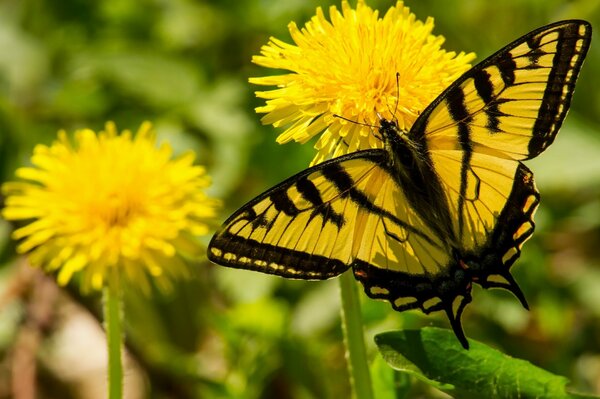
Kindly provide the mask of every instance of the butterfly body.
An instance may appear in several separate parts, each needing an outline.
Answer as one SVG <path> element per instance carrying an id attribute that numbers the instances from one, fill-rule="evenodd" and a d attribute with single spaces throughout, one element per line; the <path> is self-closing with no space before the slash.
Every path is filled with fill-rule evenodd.
<path id="1" fill-rule="evenodd" d="M 455 241 L 454 232 L 449 227 L 451 223 L 451 217 L 447 209 L 447 199 L 428 154 L 427 144 L 426 140 L 415 141 L 409 133 L 401 132 L 395 122 L 381 119 L 380 123 L 379 132 L 384 142 L 384 147 L 387 151 L 388 159 L 385 163 L 389 170 L 390 176 L 395 179 L 398 186 L 405 187 L 404 191 L 408 202 L 440 237 L 444 237 L 450 244 Z"/>
<path id="2" fill-rule="evenodd" d="M 510 268 L 519 256 L 524 242 L 532 235 L 535 225 L 532 219 L 540 199 L 531 171 L 520 161 L 536 157 L 553 141 L 567 112 L 576 80 L 591 39 L 591 28 L 588 22 L 574 20 L 554 23 L 535 30 L 508 45 L 464 74 L 424 110 L 408 132 L 401 131 L 393 120 L 380 119 L 378 135 L 383 142 L 383 148 L 356 152 L 332 159 L 300 172 L 255 198 L 227 219 L 210 242 L 208 256 L 214 262 L 225 266 L 254 270 L 290 278 L 323 279 L 334 277 L 351 268 L 369 297 L 388 300 L 395 310 L 420 309 L 426 313 L 441 310 L 445 312 L 456 335 L 464 347 L 469 347 L 460 322 L 462 311 L 470 301 L 473 282 L 485 288 L 499 287 L 509 290 L 527 307 L 525 297 L 510 273 Z"/>

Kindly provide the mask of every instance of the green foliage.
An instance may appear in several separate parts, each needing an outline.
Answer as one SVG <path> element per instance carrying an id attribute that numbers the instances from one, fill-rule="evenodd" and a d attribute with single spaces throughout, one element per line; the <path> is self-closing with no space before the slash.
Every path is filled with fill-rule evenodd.
<path id="1" fill-rule="evenodd" d="M 566 391 L 568 380 L 535 366 L 529 362 L 511 357 L 474 340 L 470 340 L 471 350 L 464 350 L 449 330 L 434 328 L 424 328 L 420 330 L 408 330 L 388 332 L 377 335 L 375 340 L 382 355 L 389 365 L 395 369 L 411 375 L 455 397 L 470 398 L 574 398 L 583 396 Z"/>

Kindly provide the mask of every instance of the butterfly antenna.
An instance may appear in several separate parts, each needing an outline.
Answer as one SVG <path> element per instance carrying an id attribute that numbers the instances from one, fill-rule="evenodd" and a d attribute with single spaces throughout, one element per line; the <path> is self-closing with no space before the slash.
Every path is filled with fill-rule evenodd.
<path id="1" fill-rule="evenodd" d="M 378 136 L 376 132 L 378 132 L 379 128 L 380 127 L 376 126 L 365 123 L 358 122 L 344 117 L 336 114 L 333 114 L 333 116 L 349 122 L 355 124 L 368 127 L 372 129 L 375 137 L 380 140 L 383 141 L 383 137 Z M 380 119 L 381 119 L 381 115 L 377 114 Z M 347 147 L 349 147 L 346 142 Z"/>
<path id="2" fill-rule="evenodd" d="M 399 87 L 400 73 L 398 72 L 396 72 L 396 103 L 395 108 L 393 114 L 392 114 L 395 121 L 397 122 L 396 114 L 399 104 Z"/>
<path id="3" fill-rule="evenodd" d="M 396 113 L 398 109 L 399 103 L 399 87 L 400 73 L 396 71 L 396 102 L 393 112 L 389 107 L 389 103 L 388 106 L 388 110 L 391 114 L 392 116 L 392 120 L 398 124 L 398 119 L 397 121 Z M 378 115 L 381 120 L 381 116 Z"/>
<path id="4" fill-rule="evenodd" d="M 342 116 L 341 115 L 333 114 L 333 117 L 341 119 L 351 123 L 355 124 L 372 128 L 377 128 L 377 127 L 372 125 L 355 121 Z"/>

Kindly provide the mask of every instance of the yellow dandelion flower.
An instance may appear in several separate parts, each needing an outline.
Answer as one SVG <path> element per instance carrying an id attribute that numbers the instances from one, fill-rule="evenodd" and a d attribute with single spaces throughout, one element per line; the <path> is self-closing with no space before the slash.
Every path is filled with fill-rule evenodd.
<path id="1" fill-rule="evenodd" d="M 444 37 L 432 35 L 434 21 L 429 17 L 424 24 L 399 0 L 381 19 L 378 12 L 359 0 L 356 9 L 352 9 L 346 1 L 342 2 L 341 12 L 333 5 L 329 11 L 331 22 L 327 20 L 321 8 L 317 9 L 315 16 L 300 30 L 293 21 L 288 27 L 295 46 L 273 38 L 261 50 L 261 55 L 253 57 L 253 62 L 261 66 L 291 71 L 287 74 L 249 79 L 252 84 L 278 86 L 275 90 L 256 92 L 257 96 L 267 100 L 265 106 L 257 108 L 257 112 L 266 113 L 261 122 L 287 128 L 277 139 L 280 144 L 293 140 L 303 143 L 321 133 L 315 147 L 319 151 L 312 164 L 326 159 L 362 149 L 381 147 L 381 143 L 372 133 L 372 128 L 333 117 L 338 115 L 350 120 L 371 125 L 378 125 L 380 116 L 387 119 L 396 119 L 401 129 L 408 131 L 418 116 L 441 92 L 470 67 L 469 62 L 475 58 L 474 54 L 448 52 L 442 49 Z"/>
<path id="2" fill-rule="evenodd" d="M 172 159 L 172 148 L 166 144 L 157 146 L 150 122 L 143 123 L 134 137 L 128 130 L 118 135 L 115 124 L 108 122 L 104 131 L 98 134 L 88 129 L 76 131 L 74 145 L 63 131 L 59 132 L 58 139 L 50 146 L 36 145 L 31 161 L 33 166 L 19 168 L 15 174 L 25 181 L 5 183 L 2 188 L 7 197 L 2 216 L 8 220 L 23 220 L 29 223 L 14 231 L 13 237 L 21 241 L 17 249 L 19 253 L 27 253 L 31 264 L 58 272 L 58 283 L 65 285 L 76 272 L 80 272 L 84 289 L 101 289 L 106 283 L 108 272 L 115 267 L 127 279 L 147 289 L 149 276 L 155 277 L 159 287 L 168 288 L 171 279 L 185 274 L 186 268 L 182 256 L 195 256 L 202 253 L 195 237 L 209 232 L 208 222 L 215 214 L 219 202 L 209 197 L 202 191 L 211 184 L 204 167 L 193 165 L 194 156 L 191 152 Z"/>

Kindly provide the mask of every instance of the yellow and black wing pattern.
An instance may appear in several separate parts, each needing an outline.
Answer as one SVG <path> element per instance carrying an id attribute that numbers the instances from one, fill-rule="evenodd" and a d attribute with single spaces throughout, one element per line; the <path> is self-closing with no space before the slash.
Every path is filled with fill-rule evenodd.
<path id="1" fill-rule="evenodd" d="M 251 201 L 231 216 L 213 238 L 209 246 L 209 259 L 222 265 L 259 271 L 291 278 L 308 279 L 326 279 L 340 274 L 349 268 L 355 256 L 355 235 L 358 230 L 355 222 L 359 213 L 364 212 L 366 204 L 364 191 L 373 174 L 377 174 L 387 154 L 384 150 L 373 150 L 349 155 L 328 161 L 301 172 L 276 186 Z"/>
<path id="2" fill-rule="evenodd" d="M 258 196 L 228 218 L 209 244 L 208 258 L 218 264 L 300 279 L 328 279 L 351 268 L 368 296 L 388 300 L 397 311 L 419 308 L 426 313 L 444 310 L 457 337 L 464 347 L 469 347 L 460 322 L 463 310 L 471 300 L 471 284 L 509 289 L 527 307 L 525 298 L 509 271 L 535 227 L 533 217 L 540 200 L 532 172 L 520 161 L 536 157 L 552 143 L 569 107 L 575 83 L 591 40 L 591 27 L 586 21 L 570 20 L 544 26 L 513 42 L 468 71 L 440 95 L 419 117 L 409 132 L 400 131 L 395 122 L 382 119 L 379 131 L 385 149 L 361 151 L 330 160 L 303 171 Z"/>

